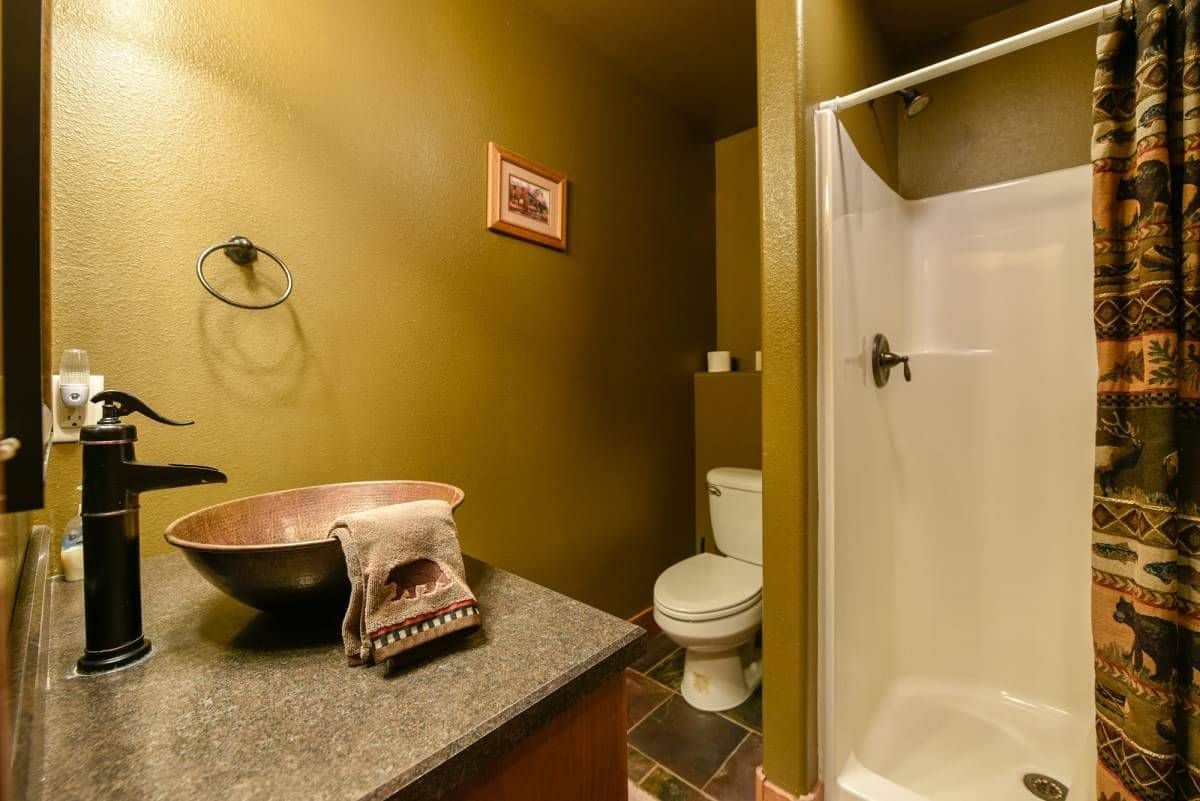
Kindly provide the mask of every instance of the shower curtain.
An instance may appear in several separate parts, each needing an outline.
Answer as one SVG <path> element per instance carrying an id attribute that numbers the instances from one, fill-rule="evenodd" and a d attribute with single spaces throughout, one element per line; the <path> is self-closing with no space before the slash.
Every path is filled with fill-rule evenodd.
<path id="1" fill-rule="evenodd" d="M 1109 22 L 1099 31 L 1093 104 L 1094 316 L 1099 366 L 1093 517 L 1093 615 L 1098 752 L 1098 794 L 1101 801 L 1200 799 L 1200 692 L 1194 682 L 1200 659 L 1200 406 L 1200 0 L 1137 0 L 1134 20 Z"/>

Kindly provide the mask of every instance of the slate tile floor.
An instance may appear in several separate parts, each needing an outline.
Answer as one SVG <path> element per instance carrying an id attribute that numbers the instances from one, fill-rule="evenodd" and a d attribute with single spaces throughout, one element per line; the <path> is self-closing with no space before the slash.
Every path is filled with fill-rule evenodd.
<path id="1" fill-rule="evenodd" d="M 754 801 L 754 770 L 762 762 L 761 687 L 740 707 L 721 713 L 702 712 L 689 706 L 679 693 L 685 651 L 676 647 L 665 635 L 657 634 L 650 640 L 645 653 L 625 674 L 629 727 L 629 778 L 652 796 L 663 801 Z"/>

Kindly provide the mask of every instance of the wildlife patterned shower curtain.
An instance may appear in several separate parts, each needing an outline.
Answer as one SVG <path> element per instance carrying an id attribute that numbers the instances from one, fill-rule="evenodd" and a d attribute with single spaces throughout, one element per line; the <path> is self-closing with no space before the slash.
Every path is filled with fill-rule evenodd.
<path id="1" fill-rule="evenodd" d="M 1200 799 L 1200 687 L 1195 682 L 1200 664 L 1200 260 L 1200 0 L 1137 0 L 1132 20 L 1107 23 L 1099 33 L 1093 106 L 1094 315 L 1099 366 L 1093 521 L 1093 612 L 1099 800 L 1110 801 Z"/>

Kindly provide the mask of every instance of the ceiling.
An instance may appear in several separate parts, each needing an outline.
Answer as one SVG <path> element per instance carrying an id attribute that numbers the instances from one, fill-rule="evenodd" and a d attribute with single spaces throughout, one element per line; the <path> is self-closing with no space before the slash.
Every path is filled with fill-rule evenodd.
<path id="1" fill-rule="evenodd" d="M 588 48 L 599 53 L 690 120 L 701 138 L 717 139 L 756 125 L 755 0 L 530 0 L 537 7 Z M 1022 0 L 916 0 L 867 0 L 897 65 L 904 65 L 909 57 L 947 37 L 972 22 L 1021 4 Z"/>
<path id="2" fill-rule="evenodd" d="M 714 140 L 756 125 L 755 0 L 593 0 L 531 0 L 539 8 L 591 49 L 600 53 L 688 118 L 702 137 Z"/>
<path id="3" fill-rule="evenodd" d="M 914 0 L 869 0 L 879 22 L 881 33 L 893 53 L 903 56 L 946 37 L 970 23 L 1018 4 L 1023 0 L 920 0 L 920 13 L 914 13 Z"/>

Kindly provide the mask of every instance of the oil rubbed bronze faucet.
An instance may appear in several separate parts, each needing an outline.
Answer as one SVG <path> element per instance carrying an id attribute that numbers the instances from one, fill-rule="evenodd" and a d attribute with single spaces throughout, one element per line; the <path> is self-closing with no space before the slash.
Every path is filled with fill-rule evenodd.
<path id="1" fill-rule="evenodd" d="M 136 427 L 120 419 L 136 411 L 158 422 L 178 426 L 193 424 L 166 419 L 131 394 L 107 390 L 92 397 L 92 402 L 104 404 L 102 418 L 95 424 L 83 427 L 79 436 L 83 447 L 83 493 L 82 500 L 86 652 L 76 665 L 80 673 L 101 673 L 131 664 L 150 652 L 150 642 L 143 636 L 140 580 L 139 493 L 152 490 L 224 482 L 227 476 L 214 468 L 192 465 L 136 463 L 133 444 L 137 439 Z"/>
<path id="2" fill-rule="evenodd" d="M 876 386 L 881 388 L 886 386 L 890 378 L 890 372 L 894 367 L 902 366 L 905 382 L 912 382 L 912 372 L 909 364 L 910 356 L 892 353 L 887 337 L 882 334 L 878 334 L 874 337 L 872 351 L 872 370 Z"/>

